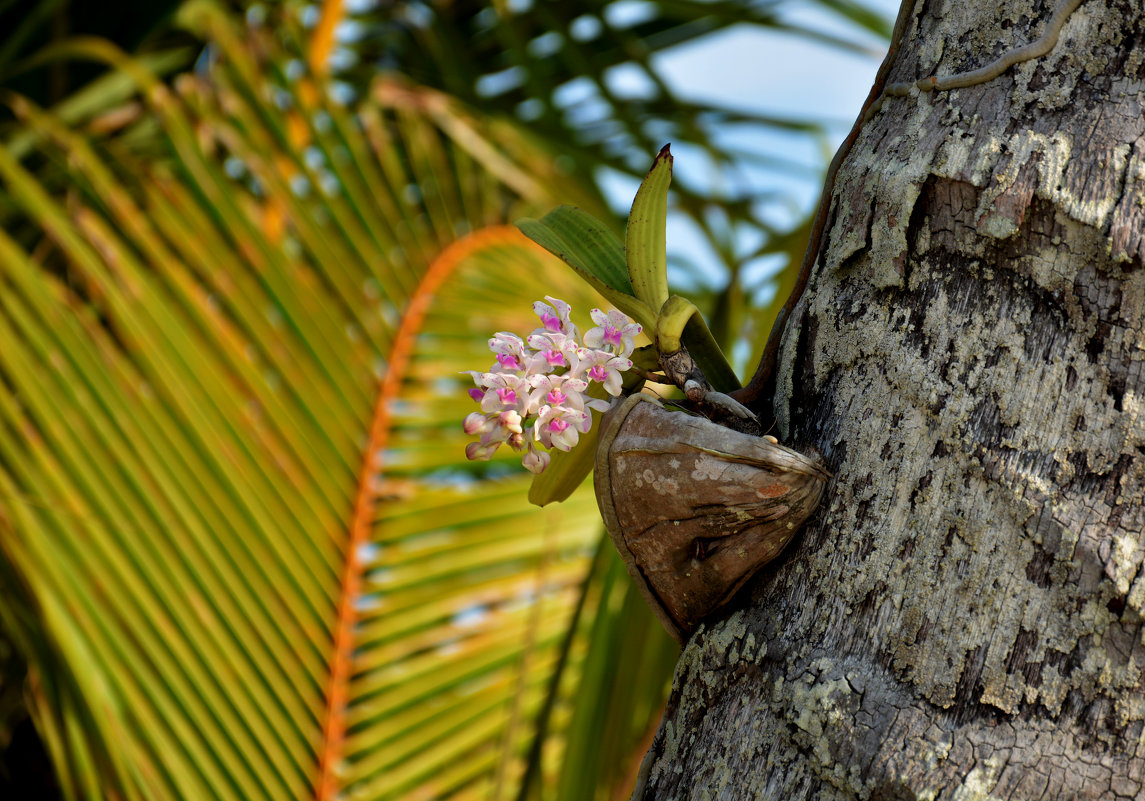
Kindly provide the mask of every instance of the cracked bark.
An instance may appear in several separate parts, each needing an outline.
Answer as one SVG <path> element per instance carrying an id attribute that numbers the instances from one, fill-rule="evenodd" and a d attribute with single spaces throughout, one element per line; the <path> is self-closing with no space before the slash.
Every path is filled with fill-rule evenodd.
<path id="1" fill-rule="evenodd" d="M 1054 51 L 981 86 L 888 100 L 864 129 L 836 179 L 828 242 L 786 330 L 779 360 L 776 411 L 784 441 L 817 446 L 835 475 L 819 512 L 788 552 L 753 581 L 739 609 L 700 626 L 682 656 L 668 710 L 649 756 L 647 779 L 636 799 L 1132 799 L 1145 797 L 1145 570 L 1145 423 L 1140 414 L 1145 388 L 1145 14 L 1138 0 L 1088 0 L 1070 18 Z M 1054 4 L 1045 0 L 1005 0 L 997 4 L 918 0 L 890 80 L 970 70 L 1038 36 Z"/>

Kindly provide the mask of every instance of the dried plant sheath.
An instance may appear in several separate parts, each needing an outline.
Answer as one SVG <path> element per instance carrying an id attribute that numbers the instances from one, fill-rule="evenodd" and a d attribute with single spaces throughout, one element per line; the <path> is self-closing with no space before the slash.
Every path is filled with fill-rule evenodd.
<path id="1" fill-rule="evenodd" d="M 829 475 L 817 461 L 766 439 L 743 434 L 686 413 L 670 411 L 646 395 L 632 395 L 608 412 L 603 420 L 593 480 L 601 513 L 615 545 L 649 604 L 671 634 L 682 642 L 702 618 L 724 603 L 762 566 L 777 556 L 817 505 Z"/>

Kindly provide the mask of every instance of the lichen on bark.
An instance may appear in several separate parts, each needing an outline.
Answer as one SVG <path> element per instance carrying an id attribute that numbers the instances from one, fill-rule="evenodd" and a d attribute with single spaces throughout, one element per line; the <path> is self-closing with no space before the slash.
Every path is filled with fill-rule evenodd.
<path id="1" fill-rule="evenodd" d="M 787 327 L 779 358 L 776 412 L 784 440 L 817 446 L 835 475 L 823 508 L 786 558 L 766 569 L 743 609 L 703 627 L 684 652 L 663 731 L 654 746 L 642 798 L 1054 798 L 1138 798 L 1145 790 L 1145 644 L 1145 423 L 1140 414 L 1145 385 L 1145 11 L 1133 0 L 1087 0 L 1070 18 L 1050 55 L 1017 66 L 988 85 L 888 100 L 864 129 L 837 177 L 826 245 Z M 1011 1 L 993 5 L 919 0 L 891 75 L 895 81 L 967 71 L 1039 35 L 1052 4 Z"/>

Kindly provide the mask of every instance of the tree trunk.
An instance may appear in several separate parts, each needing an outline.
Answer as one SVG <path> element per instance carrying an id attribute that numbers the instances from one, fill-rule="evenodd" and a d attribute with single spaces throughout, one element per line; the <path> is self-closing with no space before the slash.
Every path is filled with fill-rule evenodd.
<path id="1" fill-rule="evenodd" d="M 1145 643 L 1145 535 L 1145 166 L 1145 17 L 1140 0 L 1087 0 L 1069 17 L 1054 50 L 969 89 L 888 98 L 862 131 L 836 179 L 827 239 L 780 346 L 776 410 L 782 440 L 818 447 L 834 475 L 820 510 L 785 556 L 765 569 L 738 610 L 700 627 L 681 657 L 673 694 L 635 799 L 1145 799 Z M 895 82 L 971 71 L 1042 35 L 1055 7 L 1048 0 L 917 0 L 890 75 Z"/>

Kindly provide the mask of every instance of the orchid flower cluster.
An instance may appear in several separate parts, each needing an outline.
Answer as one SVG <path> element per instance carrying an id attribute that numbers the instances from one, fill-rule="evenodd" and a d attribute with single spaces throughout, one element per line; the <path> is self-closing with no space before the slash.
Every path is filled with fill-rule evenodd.
<path id="1" fill-rule="evenodd" d="M 591 427 L 590 409 L 607 410 L 609 401 L 589 398 L 587 391 L 593 381 L 602 384 L 608 395 L 619 396 L 622 385 L 621 373 L 633 367 L 630 357 L 642 328 L 619 311 L 594 309 L 589 313 L 596 326 L 584 332 L 583 342 L 570 318 L 571 305 L 550 296 L 533 304 L 542 324 L 524 339 L 512 333 L 499 332 L 488 341 L 496 359 L 489 372 L 467 371 L 477 386 L 468 393 L 480 406 L 480 411 L 469 414 L 464 421 L 464 432 L 481 438 L 466 447 L 466 456 L 471 460 L 488 460 L 504 442 L 522 455 L 523 466 L 539 475 L 550 464 L 549 448 L 569 451 Z"/>

